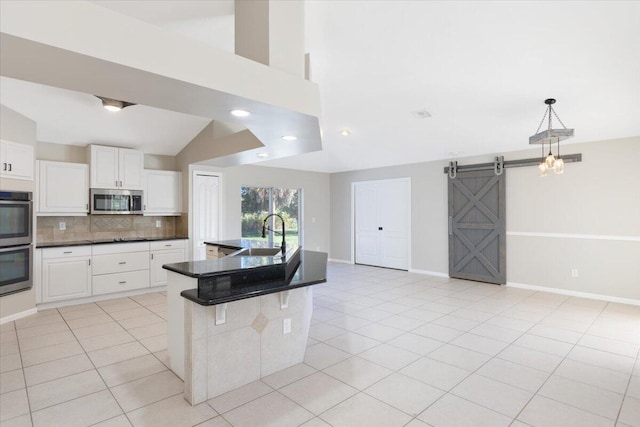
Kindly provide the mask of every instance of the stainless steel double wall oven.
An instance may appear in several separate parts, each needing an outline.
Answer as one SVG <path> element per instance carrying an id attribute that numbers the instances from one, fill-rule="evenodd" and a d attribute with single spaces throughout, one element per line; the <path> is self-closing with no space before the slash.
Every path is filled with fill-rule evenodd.
<path id="1" fill-rule="evenodd" d="M 32 268 L 33 258 L 33 236 L 32 229 L 33 217 L 32 192 L 0 191 L 0 296 L 28 289 L 33 286 L 33 272 Z"/>

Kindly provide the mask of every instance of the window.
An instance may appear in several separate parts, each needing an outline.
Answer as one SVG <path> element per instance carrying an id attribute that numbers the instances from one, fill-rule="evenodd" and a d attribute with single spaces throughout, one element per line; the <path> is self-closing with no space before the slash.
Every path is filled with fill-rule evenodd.
<path id="1" fill-rule="evenodd" d="M 285 222 L 286 245 L 297 245 L 302 246 L 302 224 L 301 219 L 302 189 L 293 189 L 266 187 L 241 187 L 241 203 L 242 225 L 241 235 L 243 239 L 262 240 L 262 230 L 263 220 L 271 213 L 279 214 Z M 280 235 L 281 223 L 278 217 L 271 217 L 267 224 L 270 229 L 276 230 L 275 237 L 273 231 L 269 231 L 267 236 L 269 244 L 279 246 L 281 239 Z"/>

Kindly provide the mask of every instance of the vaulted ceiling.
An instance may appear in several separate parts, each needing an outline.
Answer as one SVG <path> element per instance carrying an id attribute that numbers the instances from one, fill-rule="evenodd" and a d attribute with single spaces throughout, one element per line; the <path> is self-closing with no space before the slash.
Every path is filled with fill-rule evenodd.
<path id="1" fill-rule="evenodd" d="M 335 1 L 306 1 L 306 45 L 311 57 L 311 79 L 320 85 L 323 151 L 260 163 L 266 165 L 332 172 L 525 149 L 542 116 L 545 97 L 557 98 L 556 111 L 567 126 L 576 129 L 576 136 L 567 142 L 582 142 L 640 135 L 640 28 L 640 2 L 589 1 L 549 2 Z M 103 136 L 106 142 L 135 138 L 161 141 L 154 150 L 160 154 L 175 154 L 209 122 L 206 118 L 142 107 L 127 120 L 117 125 L 86 114 L 91 100 L 22 82 L 2 78 L 0 102 L 38 121 L 40 140 L 63 143 L 80 143 Z M 96 0 L 96 4 L 231 52 L 233 48 L 233 1 L 122 1 Z M 64 99 L 67 115 L 46 107 L 56 96 Z M 418 119 L 412 112 L 426 109 L 432 117 Z"/>

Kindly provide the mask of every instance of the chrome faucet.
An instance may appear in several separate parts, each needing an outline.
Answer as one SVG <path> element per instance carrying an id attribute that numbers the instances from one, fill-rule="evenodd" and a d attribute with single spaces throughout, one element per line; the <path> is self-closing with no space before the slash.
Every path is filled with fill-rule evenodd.
<path id="1" fill-rule="evenodd" d="M 264 218 L 263 222 L 262 231 L 262 238 L 266 237 L 266 230 L 273 231 L 274 233 L 278 232 L 267 226 L 267 221 L 270 217 L 275 216 L 276 216 L 281 219 L 282 225 L 282 234 L 281 232 L 282 238 L 281 249 L 283 254 L 285 254 L 286 250 L 285 231 L 285 222 L 282 216 L 274 213 L 275 214 L 271 214 Z"/>

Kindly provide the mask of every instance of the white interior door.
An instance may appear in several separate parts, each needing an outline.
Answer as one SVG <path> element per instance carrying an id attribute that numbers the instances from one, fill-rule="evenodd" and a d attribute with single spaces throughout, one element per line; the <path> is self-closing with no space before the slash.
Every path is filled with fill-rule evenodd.
<path id="1" fill-rule="evenodd" d="M 408 178 L 390 180 L 361 182 L 354 185 L 355 195 L 355 263 L 407 270 L 409 266 L 410 200 L 410 182 Z"/>
<path id="2" fill-rule="evenodd" d="M 194 177 L 192 194 L 193 196 L 193 239 L 194 245 L 193 256 L 193 260 L 202 260 L 206 259 L 206 249 L 204 241 L 219 240 L 219 210 L 220 206 L 219 195 L 219 177 L 214 175 L 196 173 Z"/>
<path id="3" fill-rule="evenodd" d="M 378 191 L 377 186 L 373 183 L 364 182 L 355 184 L 355 231 L 356 263 L 372 265 L 380 265 L 381 260 L 380 247 L 380 233 L 378 229 L 380 222 L 378 216 Z"/>

